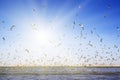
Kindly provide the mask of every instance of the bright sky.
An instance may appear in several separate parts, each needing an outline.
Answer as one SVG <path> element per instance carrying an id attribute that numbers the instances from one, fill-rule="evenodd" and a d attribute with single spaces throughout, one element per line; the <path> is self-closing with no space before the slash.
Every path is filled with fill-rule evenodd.
<path id="1" fill-rule="evenodd" d="M 0 0 L 0 66 L 18 66 L 16 65 L 23 66 L 21 65 L 28 66 L 44 66 L 48 65 L 53 66 L 66 65 L 70 65 L 74 66 L 78 65 L 120 65 L 120 14 L 120 1 L 118 0 L 112 1 L 114 0 L 59 0 L 61 1 L 55 0 Z"/>

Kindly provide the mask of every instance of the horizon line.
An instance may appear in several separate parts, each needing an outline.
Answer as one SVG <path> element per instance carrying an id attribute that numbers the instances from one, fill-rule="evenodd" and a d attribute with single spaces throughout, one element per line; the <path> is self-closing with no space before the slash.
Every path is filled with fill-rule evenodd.
<path id="1" fill-rule="evenodd" d="M 6 68 L 4 67 L 8 68 L 17 67 L 81 67 L 85 68 L 83 67 L 90 68 L 106 68 L 104 67 L 108 68 L 106 67 L 111 68 L 109 67 L 113 68 L 111 67 L 115 68 L 113 67 L 118 68 L 120 68 L 120 65 L 99 65 L 87 66 L 88 65 L 84 66 L 71 66 L 67 65 L 61 66 L 22 66 L 18 65 L 20 66 L 0 66 L 0 69 L 2 67 Z"/>

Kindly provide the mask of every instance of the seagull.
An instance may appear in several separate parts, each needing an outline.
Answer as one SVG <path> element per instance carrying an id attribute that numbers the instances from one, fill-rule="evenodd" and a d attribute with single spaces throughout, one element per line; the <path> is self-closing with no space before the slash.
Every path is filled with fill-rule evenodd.
<path id="1" fill-rule="evenodd" d="M 93 47 L 93 45 L 89 43 L 88 45 L 92 47 Z"/>
<path id="2" fill-rule="evenodd" d="M 31 24 L 33 30 L 37 30 L 37 28 L 36 24 Z"/>
<path id="3" fill-rule="evenodd" d="M 104 40 L 101 38 L 100 41 L 101 42 Z"/>
<path id="4" fill-rule="evenodd" d="M 10 28 L 10 31 L 12 31 L 15 26 L 16 25 L 12 25 Z"/>
<path id="5" fill-rule="evenodd" d="M 28 53 L 29 53 L 29 50 L 27 49 L 24 50 Z"/>
<path id="6" fill-rule="evenodd" d="M 83 31 L 84 29 L 84 25 L 83 24 L 79 24 L 79 25 L 82 29 Z"/>
<path id="7" fill-rule="evenodd" d="M 3 37 L 2 38 L 5 42 L 5 37 Z"/>
<path id="8" fill-rule="evenodd" d="M 107 6 L 110 10 L 112 7 L 109 3 Z"/>
<path id="9" fill-rule="evenodd" d="M 75 24 L 76 24 L 74 20 L 73 25 L 73 30 L 75 28 Z"/>
<path id="10" fill-rule="evenodd" d="M 118 46 L 116 45 L 113 46 L 116 48 L 118 48 Z"/>
<path id="11" fill-rule="evenodd" d="M 93 31 L 91 29 L 91 34 L 93 34 Z"/>
<path id="12" fill-rule="evenodd" d="M 120 28 L 120 27 L 116 27 L 116 28 L 119 32 Z"/>
<path id="13" fill-rule="evenodd" d="M 4 19 L 2 22 L 3 23 L 5 23 Z"/>
<path id="14" fill-rule="evenodd" d="M 36 9 L 33 9 L 33 12 L 36 12 Z"/>

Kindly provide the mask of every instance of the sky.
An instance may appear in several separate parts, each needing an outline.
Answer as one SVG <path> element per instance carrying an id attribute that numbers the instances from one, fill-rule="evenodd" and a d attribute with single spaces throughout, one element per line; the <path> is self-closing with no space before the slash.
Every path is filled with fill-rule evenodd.
<path id="1" fill-rule="evenodd" d="M 120 66 L 120 4 L 119 6 L 120 2 L 119 0 L 0 0 L 0 66 L 82 66 L 91 66 L 91 65 L 95 66 L 100 65 L 104 66 L 109 65 L 109 66 L 118 65 Z"/>

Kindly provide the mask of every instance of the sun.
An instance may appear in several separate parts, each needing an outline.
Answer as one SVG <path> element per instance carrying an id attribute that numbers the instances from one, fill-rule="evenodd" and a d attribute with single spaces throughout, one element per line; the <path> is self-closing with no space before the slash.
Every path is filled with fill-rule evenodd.
<path id="1" fill-rule="evenodd" d="M 42 45 L 47 46 L 49 43 L 51 39 L 52 41 L 53 37 L 51 31 L 49 30 L 41 29 L 43 30 L 36 31 L 33 33 L 34 41 L 35 39 L 36 43 Z"/>

